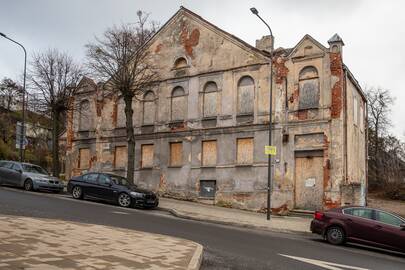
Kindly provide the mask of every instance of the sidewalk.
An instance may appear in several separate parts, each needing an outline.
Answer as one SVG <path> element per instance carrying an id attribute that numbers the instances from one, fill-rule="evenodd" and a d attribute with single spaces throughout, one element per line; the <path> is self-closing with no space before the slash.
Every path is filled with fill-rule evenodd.
<path id="1" fill-rule="evenodd" d="M 266 214 L 259 213 L 242 210 L 220 207 L 192 202 L 165 198 L 160 198 L 160 208 L 169 212 L 178 217 L 196 220 L 235 226 L 280 232 L 299 233 L 305 234 L 310 233 L 310 223 L 312 218 L 306 217 L 276 216 L 272 216 L 270 221 L 266 221 Z"/>
<path id="2" fill-rule="evenodd" d="M 108 270 L 119 269 L 187 269 L 194 270 L 199 269 L 202 257 L 202 246 L 194 242 L 177 238 L 103 226 L 53 220 L 8 216 L 0 216 L 0 269 L 34 269 L 39 270 L 70 269 L 74 270 L 81 269 L 104 269 Z"/>

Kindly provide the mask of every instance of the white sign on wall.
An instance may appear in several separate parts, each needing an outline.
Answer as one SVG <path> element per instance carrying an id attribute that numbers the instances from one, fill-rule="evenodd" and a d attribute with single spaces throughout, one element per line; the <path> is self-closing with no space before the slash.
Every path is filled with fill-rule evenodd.
<path id="1" fill-rule="evenodd" d="M 305 187 L 314 187 L 315 185 L 315 180 L 317 179 L 313 178 L 307 178 L 305 181 Z"/>

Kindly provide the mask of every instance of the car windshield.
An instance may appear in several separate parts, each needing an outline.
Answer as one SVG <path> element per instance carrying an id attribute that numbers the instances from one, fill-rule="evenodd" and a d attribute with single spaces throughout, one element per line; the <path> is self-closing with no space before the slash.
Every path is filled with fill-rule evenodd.
<path id="1" fill-rule="evenodd" d="M 45 170 L 39 166 L 26 164 L 22 164 L 22 165 L 24 172 L 33 173 L 42 174 L 46 174 L 46 175 L 48 174 L 46 170 Z"/>
<path id="2" fill-rule="evenodd" d="M 127 186 L 131 185 L 127 180 L 126 178 L 120 176 L 114 175 L 109 175 L 111 179 L 115 184 L 120 185 Z"/>

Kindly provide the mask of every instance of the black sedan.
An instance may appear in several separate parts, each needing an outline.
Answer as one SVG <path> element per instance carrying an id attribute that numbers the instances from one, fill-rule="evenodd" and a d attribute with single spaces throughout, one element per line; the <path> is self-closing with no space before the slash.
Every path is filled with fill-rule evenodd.
<path id="1" fill-rule="evenodd" d="M 139 188 L 135 185 L 128 182 L 126 178 L 117 175 L 106 173 L 88 173 L 83 175 L 74 177 L 69 180 L 67 189 L 74 199 L 90 198 L 97 199 L 115 203 L 122 207 L 133 207 L 137 206 L 145 208 L 154 208 L 158 206 L 159 200 L 155 193 Z"/>

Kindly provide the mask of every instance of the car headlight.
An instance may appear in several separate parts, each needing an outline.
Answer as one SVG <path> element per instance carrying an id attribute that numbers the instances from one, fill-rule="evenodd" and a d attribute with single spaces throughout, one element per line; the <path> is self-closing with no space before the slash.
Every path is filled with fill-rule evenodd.
<path id="1" fill-rule="evenodd" d="M 135 192 L 134 191 L 130 192 L 131 195 L 135 197 L 142 197 L 145 195 L 143 193 Z"/>

